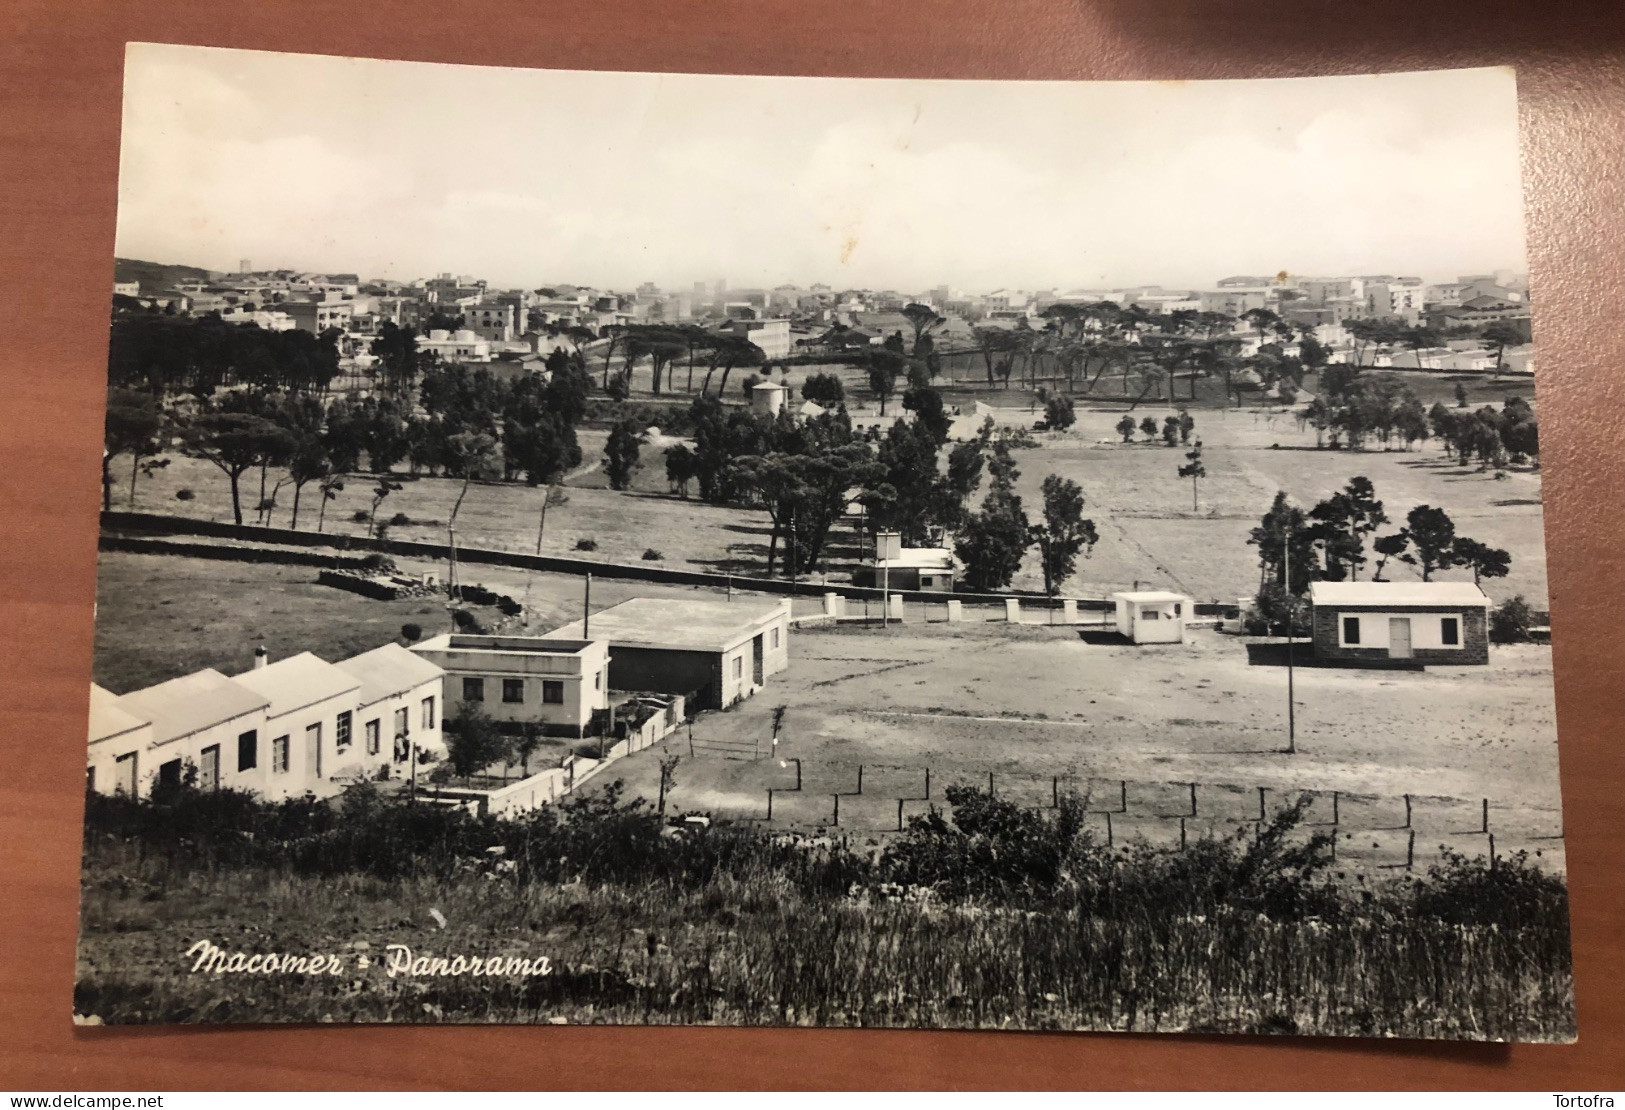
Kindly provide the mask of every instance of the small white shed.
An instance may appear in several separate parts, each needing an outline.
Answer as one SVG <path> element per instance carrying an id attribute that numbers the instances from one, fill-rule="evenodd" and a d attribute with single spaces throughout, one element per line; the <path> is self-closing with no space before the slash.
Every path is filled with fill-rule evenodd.
<path id="1" fill-rule="evenodd" d="M 1110 596 L 1116 606 L 1116 624 L 1118 632 L 1136 644 L 1155 643 L 1184 643 L 1186 622 L 1193 616 L 1194 600 L 1185 595 L 1164 591 L 1116 592 Z"/>

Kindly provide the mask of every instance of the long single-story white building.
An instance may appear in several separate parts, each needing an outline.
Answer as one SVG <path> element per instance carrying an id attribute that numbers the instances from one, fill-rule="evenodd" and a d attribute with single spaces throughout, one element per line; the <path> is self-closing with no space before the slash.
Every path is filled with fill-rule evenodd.
<path id="1" fill-rule="evenodd" d="M 408 773 L 411 744 L 437 753 L 442 747 L 439 706 L 441 670 L 395 645 L 387 645 L 334 665 L 306 652 L 272 663 L 259 651 L 253 669 L 233 678 L 209 668 L 119 696 L 92 684 L 87 753 L 87 788 L 98 792 L 150 796 L 154 791 L 189 784 L 199 789 L 242 789 L 273 799 L 313 794 L 321 798 L 340 792 L 348 782 Z"/>

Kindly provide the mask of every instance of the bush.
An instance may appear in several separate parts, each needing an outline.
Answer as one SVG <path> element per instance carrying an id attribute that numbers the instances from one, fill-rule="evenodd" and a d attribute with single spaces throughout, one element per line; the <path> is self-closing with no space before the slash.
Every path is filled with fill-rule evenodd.
<path id="1" fill-rule="evenodd" d="M 1074 404 L 1070 396 L 1056 395 L 1048 398 L 1045 402 L 1045 421 L 1049 429 L 1059 431 L 1069 428 L 1075 424 L 1076 420 Z"/>
<path id="2" fill-rule="evenodd" d="M 391 526 L 408 526 L 413 523 L 409 517 L 403 512 L 394 515 L 388 522 Z"/>
<path id="3" fill-rule="evenodd" d="M 662 552 L 656 549 L 649 548 L 642 554 L 642 559 L 646 561 L 661 561 L 664 557 Z"/>
<path id="4" fill-rule="evenodd" d="M 184 502 L 195 500 L 195 494 L 193 490 L 189 488 L 180 488 L 175 494 L 176 499 Z"/>
<path id="5" fill-rule="evenodd" d="M 371 518 L 368 510 L 357 510 L 353 511 L 351 519 L 353 523 L 368 523 Z"/>
<path id="6" fill-rule="evenodd" d="M 598 546 L 595 540 L 591 538 L 579 538 L 576 542 L 574 549 L 578 551 L 593 552 L 598 550 Z"/>
<path id="7" fill-rule="evenodd" d="M 1528 642 L 1531 638 L 1530 628 L 1533 622 L 1533 611 L 1521 593 L 1495 607 L 1490 614 L 1489 629 L 1491 642 L 1502 644 Z"/>
<path id="8" fill-rule="evenodd" d="M 417 642 L 422 636 L 423 631 L 422 626 L 414 622 L 409 622 L 402 625 L 401 630 L 402 637 L 409 642 Z"/>

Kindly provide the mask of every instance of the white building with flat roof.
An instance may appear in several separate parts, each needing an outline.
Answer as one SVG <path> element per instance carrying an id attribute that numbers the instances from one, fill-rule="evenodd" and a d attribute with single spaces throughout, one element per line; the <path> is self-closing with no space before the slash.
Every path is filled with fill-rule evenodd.
<path id="1" fill-rule="evenodd" d="M 1169 591 L 1133 591 L 1115 593 L 1110 596 L 1116 607 L 1116 625 L 1118 632 L 1136 644 L 1184 642 L 1186 621 L 1194 615 L 1194 601 L 1189 596 Z"/>
<path id="2" fill-rule="evenodd" d="M 697 598 L 636 598 L 555 630 L 550 636 L 569 640 L 591 637 L 609 642 L 610 684 L 618 690 L 683 694 L 690 709 L 723 708 L 746 698 L 764 686 L 768 676 L 784 670 L 788 664 L 789 601 L 719 601 Z"/>
<path id="3" fill-rule="evenodd" d="M 415 644 L 410 653 L 433 665 L 442 676 L 445 712 L 454 718 L 476 705 L 497 722 L 538 725 L 545 735 L 587 736 L 597 715 L 609 708 L 609 651 L 605 641 L 574 638 L 499 636 L 449 633 Z"/>

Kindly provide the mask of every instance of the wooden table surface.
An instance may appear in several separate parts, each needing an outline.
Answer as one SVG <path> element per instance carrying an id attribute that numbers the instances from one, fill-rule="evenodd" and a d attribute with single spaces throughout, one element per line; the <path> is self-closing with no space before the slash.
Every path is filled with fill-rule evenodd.
<path id="1" fill-rule="evenodd" d="M 0 1088 L 47 1091 L 268 1088 L 879 1087 L 1612 1089 L 1625 1087 L 1625 934 L 1622 928 L 1625 656 L 1625 421 L 1625 7 L 1616 0 L 1517 2 L 1170 0 L 897 0 L 797 4 L 724 0 L 481 0 L 350 5 L 306 1 L 221 4 L 214 0 L 0 0 L 0 273 L 5 291 L 0 394 L 0 696 L 5 707 L 0 784 Z M 91 654 L 99 446 L 114 229 L 123 43 L 142 40 L 512 66 L 875 76 L 1076 79 L 1216 78 L 1505 65 L 1518 69 L 1540 376 L 1544 482 L 1580 1034 L 1572 1047 L 1252 1038 L 725 1029 L 382 1027 L 76 1029 L 70 1024 L 86 686 Z"/>

